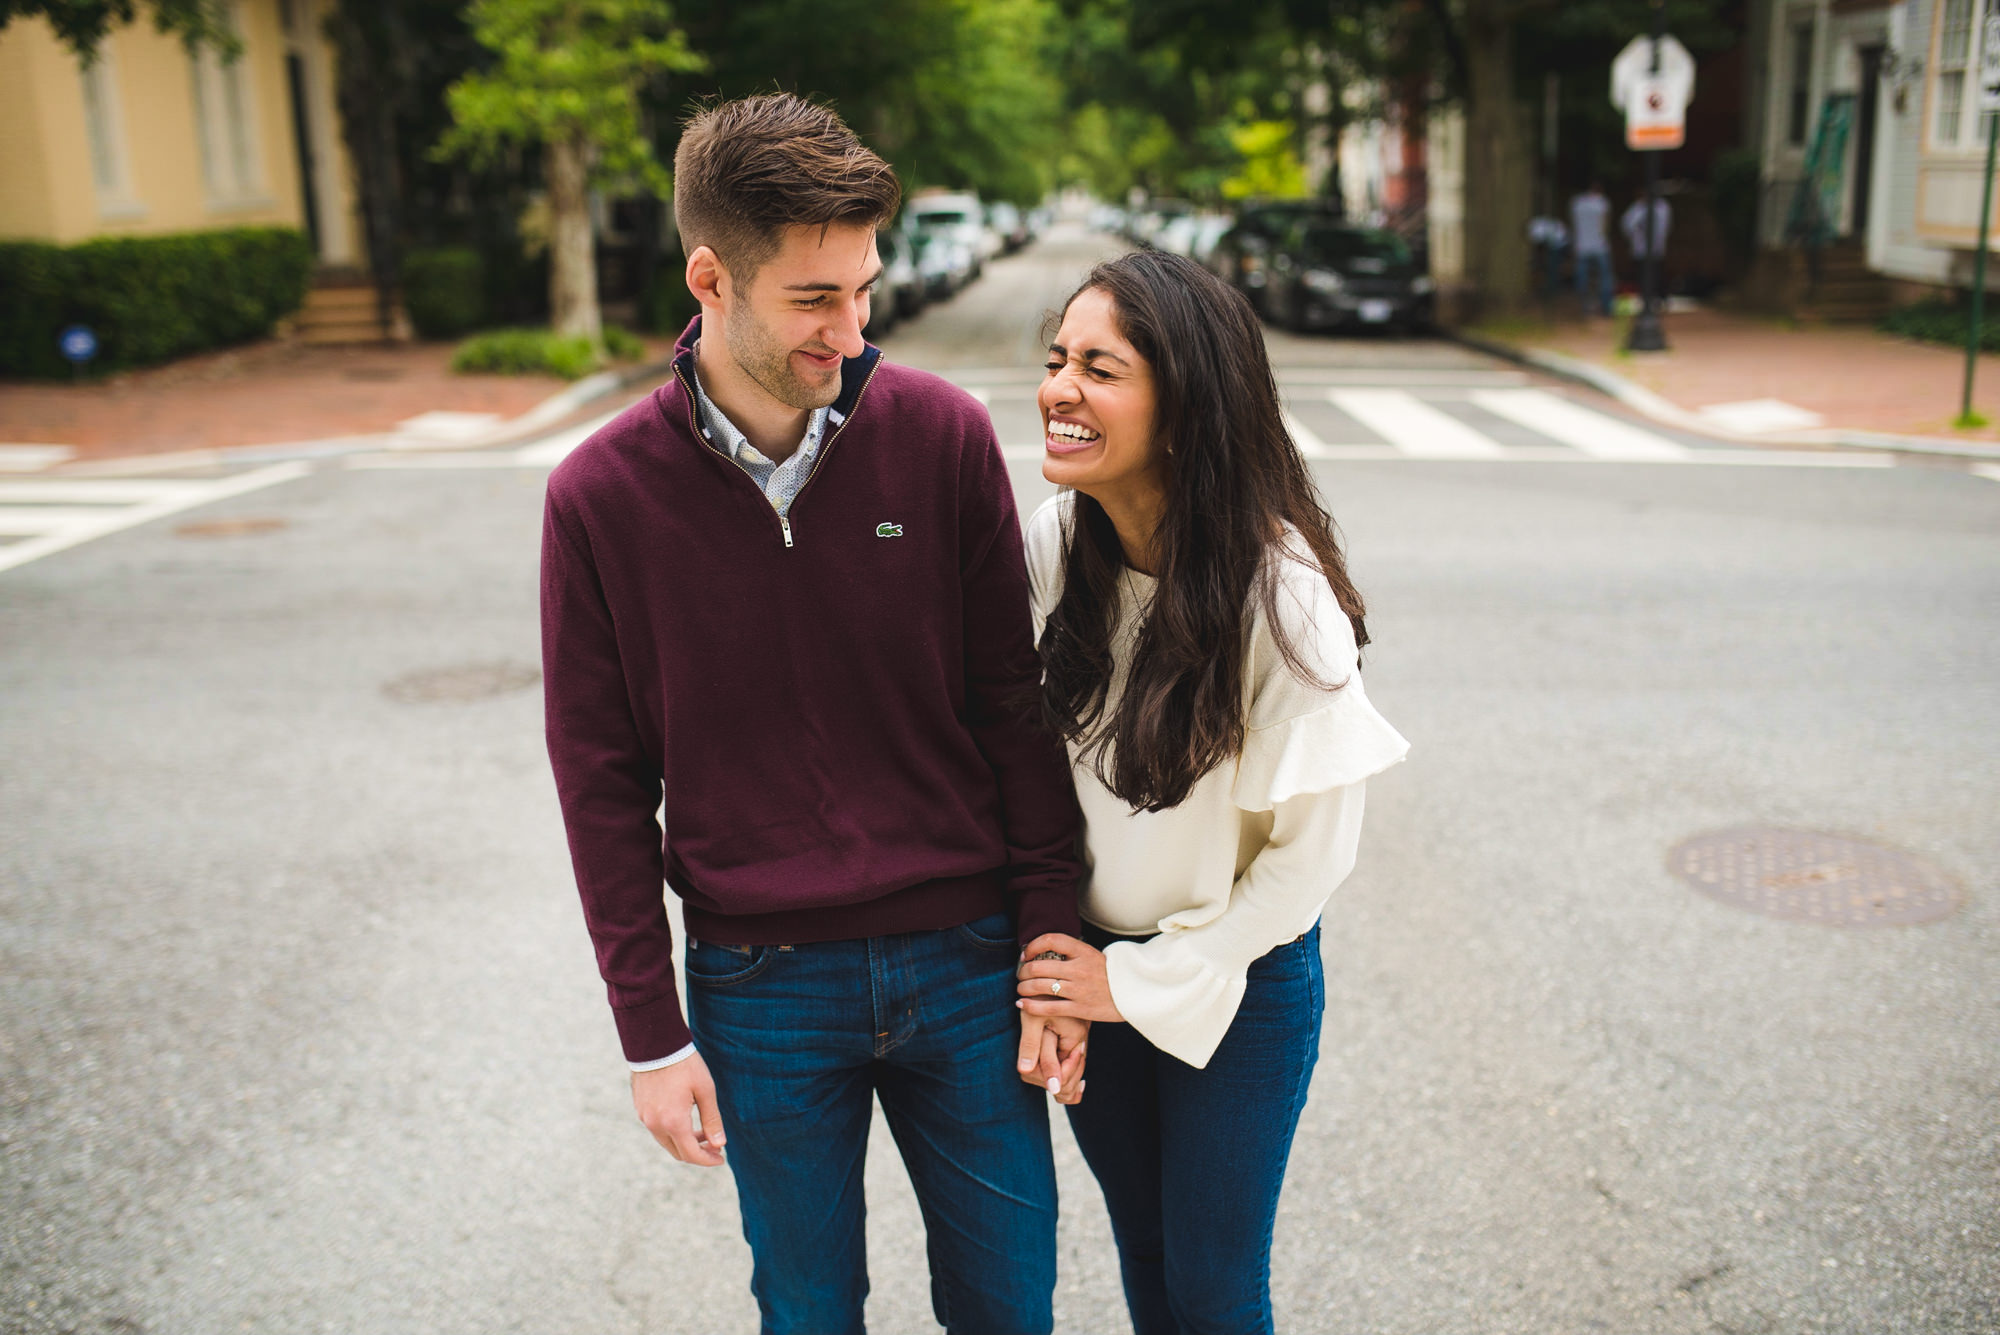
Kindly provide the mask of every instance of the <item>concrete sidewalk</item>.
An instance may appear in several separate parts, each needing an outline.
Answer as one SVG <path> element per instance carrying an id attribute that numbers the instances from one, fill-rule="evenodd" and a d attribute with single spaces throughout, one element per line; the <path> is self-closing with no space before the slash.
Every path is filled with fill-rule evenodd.
<path id="1" fill-rule="evenodd" d="M 274 451 L 336 450 L 343 441 L 450 448 L 504 438 L 521 426 L 551 427 L 595 399 L 656 371 L 671 354 L 671 339 L 648 339 L 646 358 L 571 384 L 550 375 L 460 375 L 448 368 L 454 346 L 445 342 L 359 347 L 314 347 L 287 340 L 269 340 L 79 384 L 29 381 L 0 381 L 0 468 L 28 470 L 49 466 L 118 471 L 123 464 Z M 22 447 L 59 447 L 40 452 Z"/>
<path id="2" fill-rule="evenodd" d="M 1459 330 L 1458 337 L 1471 345 L 1601 390 L 1654 419 L 1732 439 L 1823 447 L 1831 444 L 2000 460 L 2000 357 L 1982 354 L 1976 372 L 1974 406 L 1996 424 L 1976 430 L 1954 430 L 1964 371 L 1963 351 L 1901 339 L 1861 326 L 1804 326 L 1709 309 L 1671 313 L 1664 319 L 1669 350 L 1646 355 L 1623 352 L 1626 319 L 1499 323 Z"/>

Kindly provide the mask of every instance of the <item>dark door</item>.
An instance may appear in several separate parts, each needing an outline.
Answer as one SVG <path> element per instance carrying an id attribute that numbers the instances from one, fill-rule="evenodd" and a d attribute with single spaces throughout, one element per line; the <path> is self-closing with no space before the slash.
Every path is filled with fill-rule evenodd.
<path id="1" fill-rule="evenodd" d="M 296 153 L 302 196 L 302 209 L 314 255 L 319 256 L 321 241 L 316 197 L 315 172 L 303 63 L 298 53 L 289 53 L 286 60 Z"/>
<path id="2" fill-rule="evenodd" d="M 1872 164 L 1879 85 L 1885 48 L 1878 45 L 1860 49 L 1861 79 L 1856 119 L 1851 236 L 1865 237 L 1868 226 L 1872 181 Z"/>

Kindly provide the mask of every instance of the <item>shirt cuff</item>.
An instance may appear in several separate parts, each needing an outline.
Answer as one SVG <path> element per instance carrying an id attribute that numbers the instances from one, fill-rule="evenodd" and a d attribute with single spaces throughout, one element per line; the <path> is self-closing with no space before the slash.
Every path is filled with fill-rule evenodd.
<path id="1" fill-rule="evenodd" d="M 679 1063 L 697 1054 L 694 1043 L 689 1043 L 678 1051 L 666 1057 L 646 1062 L 627 1062 L 632 1073 L 646 1072 L 665 1068 Z"/>

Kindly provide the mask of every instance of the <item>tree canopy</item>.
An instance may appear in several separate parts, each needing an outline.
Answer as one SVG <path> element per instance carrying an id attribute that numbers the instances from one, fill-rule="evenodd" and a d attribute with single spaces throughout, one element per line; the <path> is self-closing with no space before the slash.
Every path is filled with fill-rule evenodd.
<path id="1" fill-rule="evenodd" d="M 141 8 L 140 0 L 0 0 L 0 30 L 17 18 L 37 16 L 45 18 L 60 39 L 87 62 L 111 29 L 136 22 Z M 176 33 L 193 42 L 209 43 L 232 55 L 240 47 L 222 0 L 144 0 L 159 32 Z"/>

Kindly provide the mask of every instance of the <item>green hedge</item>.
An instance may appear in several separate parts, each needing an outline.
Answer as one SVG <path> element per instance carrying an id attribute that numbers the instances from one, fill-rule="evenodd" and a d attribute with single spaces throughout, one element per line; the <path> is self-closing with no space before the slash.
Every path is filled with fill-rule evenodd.
<path id="1" fill-rule="evenodd" d="M 265 336 L 278 319 L 303 305 L 314 261 L 309 240 L 295 228 L 248 227 L 153 237 L 105 238 L 66 247 L 30 242 L 0 242 L 0 374 L 53 377 L 71 374 L 56 344 L 61 331 L 74 323 L 91 327 L 100 348 L 93 371 L 141 365 Z"/>
<path id="2" fill-rule="evenodd" d="M 467 340 L 456 349 L 451 366 L 454 372 L 513 374 L 547 372 L 573 381 L 602 368 L 598 349 L 585 336 L 562 337 L 546 329 L 515 328 L 490 331 Z M 644 342 L 630 332 L 614 326 L 603 327 L 604 351 L 614 360 L 633 361 L 645 355 Z"/>
<path id="3" fill-rule="evenodd" d="M 1962 349 L 1966 345 L 1970 324 L 1969 299 L 1935 298 L 1895 309 L 1879 321 L 1879 327 L 1887 332 L 1920 341 L 1949 345 Z M 1980 347 L 1984 351 L 2000 351 L 2000 300 L 1990 294 L 1982 312 Z"/>
<path id="4" fill-rule="evenodd" d="M 402 281 L 404 306 L 419 336 L 428 339 L 457 338 L 479 327 L 485 321 L 484 264 L 478 252 L 468 246 L 410 250 L 403 258 Z"/>

